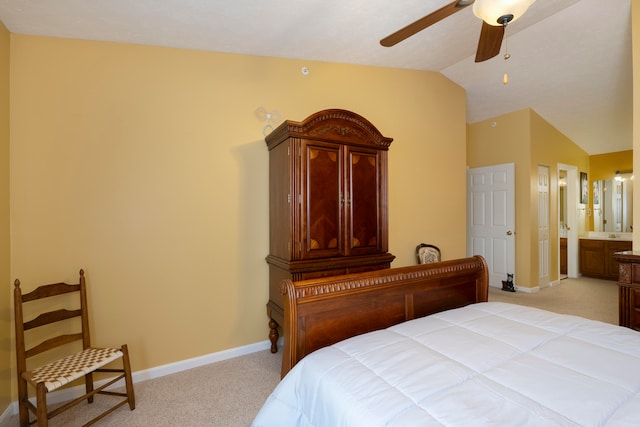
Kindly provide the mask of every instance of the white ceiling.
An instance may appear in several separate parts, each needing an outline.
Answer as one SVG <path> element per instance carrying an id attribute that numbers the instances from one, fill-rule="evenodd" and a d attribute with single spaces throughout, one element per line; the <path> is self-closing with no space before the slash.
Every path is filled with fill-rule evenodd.
<path id="1" fill-rule="evenodd" d="M 439 71 L 467 90 L 467 122 L 473 123 L 506 113 L 530 107 L 591 155 L 632 149 L 632 81 L 630 0 L 537 0 L 522 17 L 507 28 L 507 41 L 511 59 L 504 61 L 501 55 L 477 65 L 474 60 L 481 23 L 468 7 L 391 48 L 381 47 L 379 40 L 410 23 L 434 11 L 452 0 L 243 0 L 0 0 L 0 20 L 14 33 L 121 42 L 278 57 Z M 503 85 L 502 77 L 506 70 L 511 78 L 508 85 Z"/>

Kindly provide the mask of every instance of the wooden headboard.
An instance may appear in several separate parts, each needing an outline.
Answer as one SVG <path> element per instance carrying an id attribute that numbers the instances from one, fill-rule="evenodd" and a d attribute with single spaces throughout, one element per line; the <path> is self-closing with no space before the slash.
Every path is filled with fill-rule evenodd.
<path id="1" fill-rule="evenodd" d="M 427 264 L 299 281 L 284 280 L 281 285 L 284 296 L 284 340 L 282 370 L 282 377 L 302 358 L 313 351 L 353 336 L 388 327 L 412 319 L 477 302 L 486 302 L 488 297 L 488 272 L 485 260 L 480 255 L 469 258 Z"/>

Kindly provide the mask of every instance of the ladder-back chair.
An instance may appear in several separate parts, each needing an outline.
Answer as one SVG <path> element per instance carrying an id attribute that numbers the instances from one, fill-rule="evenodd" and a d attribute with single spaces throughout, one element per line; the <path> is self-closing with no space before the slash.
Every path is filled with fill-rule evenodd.
<path id="1" fill-rule="evenodd" d="M 85 400 L 92 404 L 95 394 L 104 394 L 121 397 L 114 405 L 89 421 L 86 425 L 92 424 L 121 406 L 128 402 L 131 411 L 136 407 L 127 344 L 119 348 L 95 348 L 90 345 L 89 319 L 87 307 L 87 298 L 84 271 L 80 270 L 79 284 L 55 283 L 41 286 L 26 294 L 22 294 L 19 279 L 14 281 L 14 299 L 16 342 L 18 393 L 20 426 L 25 427 L 36 422 L 40 427 L 48 425 L 48 420 L 55 416 Z M 48 394 L 75 380 L 84 378 L 85 394 L 52 410 L 48 410 L 47 401 Z M 65 353 L 61 357 L 36 367 L 27 361 L 34 356 L 44 354 L 35 359 L 41 360 L 51 350 L 60 347 L 64 350 L 54 350 L 56 354 Z M 108 379 L 101 379 L 102 385 L 94 389 L 93 372 L 106 372 Z M 106 390 L 124 378 L 125 392 Z M 123 368 L 105 368 L 106 365 L 119 359 Z M 35 405 L 29 398 L 29 391 L 31 387 L 35 390 Z M 38 314 L 36 307 L 41 308 L 50 303 L 54 309 L 41 309 Z M 30 412 L 34 414 L 36 419 L 31 421 Z M 28 321 L 24 321 L 23 314 L 30 317 Z M 78 342 L 82 344 L 81 351 Z"/>
<path id="2" fill-rule="evenodd" d="M 416 246 L 416 254 L 419 264 L 423 264 L 441 261 L 441 254 L 440 250 L 437 246 L 429 244 L 422 243 Z"/>

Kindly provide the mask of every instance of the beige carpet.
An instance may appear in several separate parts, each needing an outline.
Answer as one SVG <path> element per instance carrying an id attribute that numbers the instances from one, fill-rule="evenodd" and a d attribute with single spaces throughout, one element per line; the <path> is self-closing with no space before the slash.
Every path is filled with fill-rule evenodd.
<path id="1" fill-rule="evenodd" d="M 280 380 L 280 370 L 281 364 L 280 353 L 274 355 L 267 350 L 142 382 L 135 383 L 136 409 L 131 411 L 126 404 L 95 424 L 96 427 L 170 427 L 196 426 L 219 427 L 249 426 L 265 400 Z M 82 425 L 105 407 L 105 403 L 113 401 L 111 396 L 96 396 L 93 404 L 80 404 L 74 408 L 53 418 L 49 423 L 50 427 L 73 427 Z M 10 426 L 18 426 L 18 416 L 13 416 Z"/>
<path id="2" fill-rule="evenodd" d="M 99 422 L 96 426 L 125 426 L 130 427 L 145 426 L 181 426 L 240 427 L 249 425 L 268 396 L 279 381 L 280 353 L 273 355 L 267 350 L 135 384 L 137 406 L 133 412 L 126 406 L 119 409 Z M 533 293 L 518 292 L 510 293 L 491 287 L 489 294 L 489 301 L 501 301 L 543 308 L 560 313 L 577 315 L 614 324 L 618 322 L 617 282 L 592 279 L 565 279 L 558 285 Z M 91 413 L 99 411 L 107 396 L 98 396 L 92 405 L 83 404 L 55 418 L 48 424 L 53 427 L 62 426 L 78 426 L 91 417 Z M 17 417 L 13 417 L 11 426 L 18 425 Z"/>
<path id="3" fill-rule="evenodd" d="M 512 293 L 503 291 L 499 288 L 490 287 L 489 301 L 499 301 L 541 308 L 563 314 L 575 315 L 618 325 L 618 287 L 616 281 L 602 280 L 589 278 L 573 279 L 569 278 L 560 281 L 559 285 L 552 286 L 533 293 L 519 292 Z"/>

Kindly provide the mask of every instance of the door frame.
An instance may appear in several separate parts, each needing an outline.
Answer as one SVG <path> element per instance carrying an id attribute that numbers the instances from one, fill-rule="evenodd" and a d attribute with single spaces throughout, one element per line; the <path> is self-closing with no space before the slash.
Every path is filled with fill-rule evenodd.
<path id="1" fill-rule="evenodd" d="M 578 278 L 578 245 L 579 241 L 578 237 L 579 233 L 578 226 L 578 214 L 579 180 L 578 167 L 573 165 L 558 163 L 557 168 L 557 178 L 560 174 L 560 170 L 567 171 L 567 224 L 568 228 L 567 233 L 567 276 L 570 278 Z M 558 249 L 558 278 L 560 278 L 560 235 L 558 226 L 558 237 L 557 241 Z M 560 216 L 560 193 L 558 190 L 557 199 L 557 223 L 559 226 Z"/>
<path id="2" fill-rule="evenodd" d="M 551 220 L 550 209 L 550 190 L 551 186 L 550 182 L 551 168 L 546 165 L 538 165 L 538 222 L 537 226 L 538 260 L 538 287 L 542 288 L 550 286 L 550 269 L 549 267 L 551 259 L 550 250 L 550 224 Z"/>

